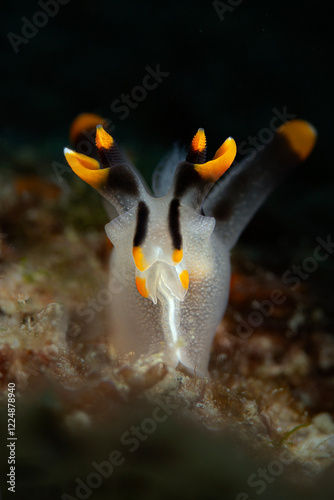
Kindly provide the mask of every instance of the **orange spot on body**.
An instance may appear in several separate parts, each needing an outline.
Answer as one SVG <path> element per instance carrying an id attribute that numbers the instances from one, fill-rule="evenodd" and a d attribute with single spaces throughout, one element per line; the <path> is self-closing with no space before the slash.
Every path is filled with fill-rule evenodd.
<path id="1" fill-rule="evenodd" d="M 148 294 L 146 287 L 146 281 L 144 278 L 136 277 L 136 284 L 138 291 L 143 297 L 148 298 L 149 295 Z"/>
<path id="2" fill-rule="evenodd" d="M 145 260 L 142 249 L 141 247 L 135 246 L 137 247 L 133 247 L 133 251 L 132 251 L 135 264 L 138 270 L 142 272 L 146 270 L 148 267 L 148 266 Z"/>
<path id="3" fill-rule="evenodd" d="M 212 182 L 216 182 L 225 172 L 229 168 L 233 161 L 236 155 L 237 150 L 235 141 L 231 137 L 227 139 L 217 151 L 215 155 L 213 160 L 210 161 L 203 164 L 195 164 L 194 167 L 195 169 L 205 181 Z"/>
<path id="4" fill-rule="evenodd" d="M 183 287 L 186 289 L 188 289 L 189 285 L 189 274 L 187 270 L 183 270 L 180 274 L 179 277 Z"/>
<path id="5" fill-rule="evenodd" d="M 182 260 L 183 256 L 183 250 L 181 249 L 176 249 L 173 251 L 173 255 L 172 258 L 174 263 L 178 264 Z"/>

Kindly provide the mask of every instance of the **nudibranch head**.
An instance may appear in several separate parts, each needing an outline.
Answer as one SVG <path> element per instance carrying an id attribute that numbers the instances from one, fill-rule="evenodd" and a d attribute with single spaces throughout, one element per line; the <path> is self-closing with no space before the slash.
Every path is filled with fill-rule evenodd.
<path id="1" fill-rule="evenodd" d="M 138 292 L 144 297 L 151 299 L 154 304 L 163 296 L 183 301 L 188 290 L 191 270 L 201 265 L 201 261 L 208 259 L 208 252 L 207 245 L 215 224 L 213 217 L 205 217 L 197 213 L 189 207 L 183 206 L 170 193 L 162 198 L 154 198 L 147 195 L 145 199 L 140 201 L 137 206 L 125 213 L 120 215 L 106 226 L 106 231 L 120 257 L 119 262 L 126 261 L 129 268 L 129 259 L 125 260 L 125 254 L 132 255 L 132 266 Z"/>
<path id="2" fill-rule="evenodd" d="M 150 209 L 146 201 L 140 201 L 138 205 L 136 225 L 133 242 L 132 254 L 136 269 L 136 282 L 138 291 L 145 297 L 150 298 L 155 304 L 157 300 L 157 289 L 161 290 L 165 287 L 165 293 L 170 293 L 182 301 L 188 288 L 184 278 L 186 271 L 183 260 L 182 238 L 180 232 L 180 223 L 179 204 L 175 205 L 174 200 L 168 205 L 159 203 L 154 197 L 150 201 Z"/>
<path id="3" fill-rule="evenodd" d="M 233 161 L 236 153 L 236 145 L 232 138 L 227 139 L 215 154 L 214 159 L 205 163 L 206 149 L 206 139 L 204 130 L 200 128 L 193 139 L 185 161 L 179 163 L 176 172 L 174 182 L 167 194 L 161 198 L 154 198 L 146 190 L 140 178 L 134 169 L 124 161 L 112 136 L 99 124 L 96 128 L 96 145 L 100 163 L 95 159 L 65 148 L 66 159 L 75 173 L 97 190 L 117 209 L 119 216 L 106 226 L 107 233 L 120 255 L 132 252 L 134 277 L 138 292 L 145 298 L 149 298 L 155 305 L 160 295 L 183 301 L 191 281 L 191 269 L 198 267 L 202 259 L 201 251 L 207 259 L 206 245 L 214 228 L 214 219 L 199 214 L 199 210 L 205 196 L 215 182 L 229 167 Z M 196 254 L 197 262 L 193 262 Z"/>

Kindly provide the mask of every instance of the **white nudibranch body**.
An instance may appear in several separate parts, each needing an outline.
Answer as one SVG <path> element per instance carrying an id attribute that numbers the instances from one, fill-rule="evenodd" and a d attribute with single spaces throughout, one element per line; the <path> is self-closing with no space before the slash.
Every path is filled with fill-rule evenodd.
<path id="1" fill-rule="evenodd" d="M 115 216 L 106 226 L 106 232 L 114 247 L 110 261 L 110 279 L 116 270 L 122 277 L 122 282 L 110 305 L 110 320 L 111 342 L 121 356 L 134 352 L 133 358 L 160 353 L 165 364 L 175 367 L 181 365 L 191 373 L 201 376 L 207 375 L 210 350 L 215 332 L 227 306 L 230 281 L 230 251 L 248 221 L 274 186 L 288 170 L 307 157 L 313 147 L 316 135 L 312 126 L 302 120 L 295 120 L 280 127 L 271 143 L 262 151 L 227 171 L 235 158 L 236 148 L 234 140 L 229 138 L 220 147 L 211 161 L 205 162 L 206 140 L 203 129 L 199 129 L 192 142 L 185 161 L 180 161 L 181 152 L 176 149 L 156 169 L 153 179 L 154 196 L 151 195 L 133 166 L 123 159 L 112 137 L 98 124 L 96 134 L 96 143 L 100 163 L 94 159 L 66 148 L 65 155 L 74 172 L 100 192 L 116 210 Z M 211 188 L 222 175 L 221 181 Z"/>
<path id="2" fill-rule="evenodd" d="M 106 226 L 106 231 L 116 250 L 112 252 L 110 269 L 121 269 L 123 288 L 113 299 L 111 306 L 112 341 L 122 354 L 133 350 L 137 355 L 158 352 L 163 353 L 165 362 L 175 367 L 180 363 L 198 373 L 206 373 L 212 339 L 227 302 L 230 276 L 228 251 L 224 249 L 222 242 L 213 235 L 215 223 L 214 218 L 202 216 L 189 207 L 180 205 L 173 215 L 176 219 L 173 224 L 179 223 L 179 230 L 182 235 L 182 251 L 175 250 L 168 221 L 172 219 L 171 208 L 173 201 L 173 195 L 169 194 L 162 198 L 152 198 L 148 196 L 143 202 L 147 208 L 147 221 L 140 221 L 140 210 L 136 207 L 116 218 Z M 143 232 L 147 223 L 147 231 L 141 247 L 133 247 L 134 235 L 139 228 Z"/>

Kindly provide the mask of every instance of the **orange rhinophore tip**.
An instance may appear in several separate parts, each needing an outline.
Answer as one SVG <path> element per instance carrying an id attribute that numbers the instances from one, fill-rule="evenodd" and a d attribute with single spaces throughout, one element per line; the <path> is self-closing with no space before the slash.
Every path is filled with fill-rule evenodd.
<path id="1" fill-rule="evenodd" d="M 202 164 L 205 162 L 206 150 L 206 138 L 204 130 L 205 129 L 199 128 L 192 141 L 186 158 L 187 162 L 195 164 Z"/>
<path id="2" fill-rule="evenodd" d="M 96 128 L 96 145 L 98 149 L 110 149 L 114 143 L 113 137 L 109 135 L 104 129 L 102 125 L 98 125 Z"/>
<path id="3" fill-rule="evenodd" d="M 107 121 L 102 117 L 93 113 L 82 113 L 76 117 L 72 124 L 70 128 L 70 140 L 72 144 L 75 144 L 82 133 L 86 131 L 95 130 L 96 126 L 100 124 L 106 126 L 107 126 Z"/>
<path id="4" fill-rule="evenodd" d="M 96 136 L 95 140 L 101 164 L 103 168 L 107 168 L 122 162 L 122 158 L 117 146 L 113 138 L 109 133 L 105 131 L 102 125 L 98 125 L 96 128 Z"/>
<path id="5" fill-rule="evenodd" d="M 287 139 L 289 143 L 291 148 L 299 157 L 301 161 L 305 160 L 311 152 L 315 144 L 317 136 L 317 131 L 312 125 L 305 121 L 296 119 L 288 122 L 284 124 L 278 128 L 277 132 Z"/>
<path id="6" fill-rule="evenodd" d="M 205 133 L 203 128 L 199 128 L 193 139 L 191 144 L 191 148 L 196 152 L 201 152 L 205 150 L 206 146 L 206 138 Z"/>
<path id="7" fill-rule="evenodd" d="M 109 173 L 109 169 L 101 169 L 98 161 L 85 155 L 76 152 L 65 147 L 64 152 L 65 156 L 68 163 L 74 172 L 83 180 L 89 184 L 96 189 L 100 188 L 106 183 Z"/>
<path id="8" fill-rule="evenodd" d="M 227 139 L 217 151 L 212 161 L 210 161 L 203 164 L 195 164 L 194 168 L 200 175 L 203 179 L 209 182 L 216 182 L 225 172 L 229 168 L 233 161 L 236 155 L 237 150 L 235 140 L 231 137 Z"/>
<path id="9" fill-rule="evenodd" d="M 143 297 L 148 298 L 149 295 L 147 290 L 146 287 L 146 281 L 144 278 L 136 277 L 135 282 L 136 280 L 136 284 L 138 291 Z"/>

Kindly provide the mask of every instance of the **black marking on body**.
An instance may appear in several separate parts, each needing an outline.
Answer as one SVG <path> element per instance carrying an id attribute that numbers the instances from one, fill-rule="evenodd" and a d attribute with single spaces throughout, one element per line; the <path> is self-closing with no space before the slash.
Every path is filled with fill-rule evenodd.
<path id="1" fill-rule="evenodd" d="M 128 165 L 124 164 L 119 164 L 110 168 L 110 169 L 105 187 L 107 190 L 116 191 L 120 191 L 125 194 L 137 197 L 139 196 L 139 191 L 136 178 Z"/>
<path id="2" fill-rule="evenodd" d="M 143 200 L 138 203 L 137 218 L 137 222 L 133 245 L 135 247 L 141 245 L 145 239 L 147 232 L 147 228 L 149 217 L 149 208 Z"/>
<path id="3" fill-rule="evenodd" d="M 183 162 L 179 164 L 179 169 L 177 170 L 175 183 L 174 194 L 175 197 L 178 198 L 182 197 L 189 189 L 194 188 L 200 188 L 203 184 L 203 180 L 198 172 L 194 168 L 194 164 Z"/>
<path id="4" fill-rule="evenodd" d="M 180 230 L 180 223 L 179 208 L 180 204 L 178 200 L 174 198 L 170 203 L 168 219 L 169 225 L 169 229 L 172 240 L 173 246 L 175 249 L 180 250 L 182 246 L 182 236 Z"/>

